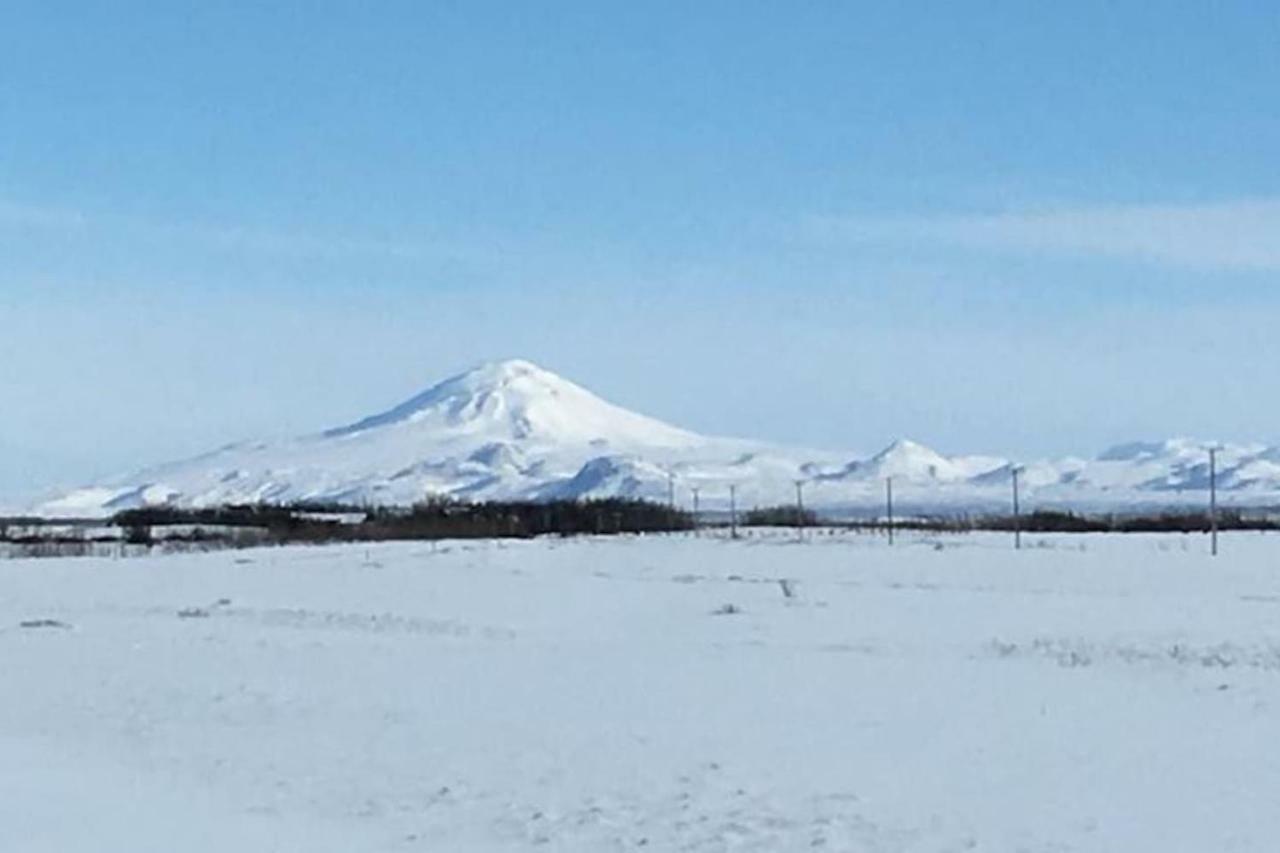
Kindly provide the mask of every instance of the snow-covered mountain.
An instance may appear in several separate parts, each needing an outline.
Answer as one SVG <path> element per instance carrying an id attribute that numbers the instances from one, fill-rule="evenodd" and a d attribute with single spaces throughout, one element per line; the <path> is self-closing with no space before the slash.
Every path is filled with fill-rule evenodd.
<path id="1" fill-rule="evenodd" d="M 447 380 L 389 410 L 346 426 L 286 441 L 235 444 L 196 458 L 155 467 L 128 477 L 79 489 L 42 503 L 37 510 L 44 515 L 98 515 L 145 505 L 209 506 L 228 503 L 318 500 L 379 504 L 410 504 L 435 495 L 472 499 L 570 499 L 619 496 L 664 500 L 672 487 L 683 505 L 697 488 L 703 508 L 725 507 L 730 484 L 737 487 L 740 506 L 791 501 L 796 481 L 804 482 L 809 505 L 851 509 L 877 508 L 888 477 L 903 508 L 996 508 L 1007 503 L 1012 462 L 990 456 L 948 456 L 904 439 L 871 456 L 785 447 L 749 440 L 700 435 L 615 406 L 575 384 L 524 360 L 489 363 Z M 1180 439 L 1120 445 L 1092 459 L 1043 460 L 1020 466 L 1029 504 L 1089 508 L 1200 503 L 1208 483 L 1208 458 L 1203 444 Z M 1280 447 L 1225 446 L 1219 455 L 1219 483 L 1225 503 L 1280 503 Z"/>

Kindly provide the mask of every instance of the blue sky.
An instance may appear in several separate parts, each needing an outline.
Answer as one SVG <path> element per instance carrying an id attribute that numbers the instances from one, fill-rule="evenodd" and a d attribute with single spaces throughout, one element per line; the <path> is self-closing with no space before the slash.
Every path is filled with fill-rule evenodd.
<path id="1" fill-rule="evenodd" d="M 1176 434 L 1279 442 L 1275 331 L 1280 315 L 1280 8 L 1270 3 L 642 3 L 66 3 L 11 0 L 0 15 L 0 496 L 82 481 L 246 437 L 316 430 L 391 404 L 477 360 L 527 356 L 627 406 L 701 430 L 866 451 L 906 434 L 944 450 L 1036 455 L 1092 451 L 1123 439 Z"/>

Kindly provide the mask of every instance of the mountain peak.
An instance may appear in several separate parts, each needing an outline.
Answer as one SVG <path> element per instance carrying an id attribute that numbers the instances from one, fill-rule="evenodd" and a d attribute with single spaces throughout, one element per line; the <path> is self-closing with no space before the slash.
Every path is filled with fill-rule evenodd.
<path id="1" fill-rule="evenodd" d="M 910 480 L 930 481 L 955 479 L 959 474 L 953 461 L 929 447 L 906 438 L 900 438 L 874 456 L 862 466 L 865 473 L 877 476 L 895 476 Z"/>
<path id="2" fill-rule="evenodd" d="M 1147 461 L 1162 458 L 1201 456 L 1207 453 L 1207 448 L 1214 443 L 1199 441 L 1183 436 L 1169 439 L 1153 441 L 1134 441 L 1115 445 L 1105 450 L 1097 457 L 1098 461 L 1109 462 L 1132 462 Z"/>
<path id="3" fill-rule="evenodd" d="M 438 387 L 456 382 L 476 386 L 497 387 L 514 381 L 530 380 L 548 383 L 571 383 L 556 374 L 528 360 L 516 358 L 484 362 L 435 386 Z"/>
<path id="4" fill-rule="evenodd" d="M 906 438 L 899 438 L 875 455 L 875 459 L 906 455 L 914 455 L 941 456 L 936 451 L 916 441 Z"/>
<path id="5" fill-rule="evenodd" d="M 684 446 L 696 442 L 697 435 L 610 404 L 584 388 L 523 358 L 487 362 L 450 378 L 391 409 L 326 433 L 327 438 L 350 436 L 376 430 L 412 425 L 437 439 L 451 435 L 462 437 L 483 436 L 490 441 L 539 440 L 608 446 Z"/>

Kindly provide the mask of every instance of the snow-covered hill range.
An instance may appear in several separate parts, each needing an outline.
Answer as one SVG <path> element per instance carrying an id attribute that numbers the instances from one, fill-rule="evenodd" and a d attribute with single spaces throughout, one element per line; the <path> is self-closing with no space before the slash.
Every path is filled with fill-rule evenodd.
<path id="1" fill-rule="evenodd" d="M 808 505 L 857 511 L 880 507 L 886 478 L 893 477 L 897 502 L 905 509 L 990 509 L 1008 504 L 1011 462 L 987 456 L 947 456 L 905 439 L 872 456 L 791 448 L 747 440 L 703 436 L 615 406 L 573 383 L 524 360 L 489 363 L 445 381 L 390 410 L 343 427 L 287 441 L 234 444 L 196 458 L 148 469 L 132 476 L 72 491 L 39 505 L 43 515 L 100 515 L 144 505 L 206 506 L 248 502 L 335 501 L 356 504 L 407 505 L 436 495 L 468 499 L 571 499 L 618 496 L 666 500 L 672 486 L 681 505 L 689 506 L 695 488 L 704 509 L 726 508 L 730 486 L 736 486 L 739 507 L 793 501 L 796 481 L 803 481 Z M 1022 478 L 1028 505 L 1092 508 L 1202 504 L 1208 484 L 1208 456 L 1202 443 L 1178 440 L 1117 446 L 1092 459 L 1045 460 L 1025 465 Z M 1219 454 L 1219 485 L 1224 501 L 1245 504 L 1280 503 L 1280 447 L 1226 445 Z"/>

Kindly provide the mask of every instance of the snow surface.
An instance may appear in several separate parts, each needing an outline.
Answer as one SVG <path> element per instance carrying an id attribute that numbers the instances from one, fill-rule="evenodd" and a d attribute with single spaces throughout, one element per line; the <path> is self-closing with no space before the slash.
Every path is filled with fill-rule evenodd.
<path id="1" fill-rule="evenodd" d="M 435 495 L 477 500 L 630 497 L 666 500 L 671 477 L 686 504 L 691 488 L 700 489 L 703 508 L 725 509 L 731 484 L 744 507 L 792 501 L 795 480 L 805 481 L 811 507 L 863 509 L 880 507 L 886 478 L 891 476 L 902 508 L 1006 508 L 1012 462 L 990 456 L 947 456 L 916 442 L 901 440 L 869 458 L 849 451 L 823 452 L 737 439 L 704 436 L 622 409 L 526 360 L 489 363 L 443 382 L 396 407 L 353 424 L 287 441 L 245 443 L 53 497 L 34 507 L 38 515 L 95 516 L 141 505 L 209 506 L 232 503 L 318 500 L 405 506 Z M 1178 439 L 1121 445 L 1093 459 L 1038 460 L 1025 466 L 1028 505 L 1067 506 L 1084 509 L 1205 504 L 1209 459 L 1203 443 Z M 1280 501 L 1280 449 L 1253 445 L 1224 447 L 1220 457 L 1222 502 L 1258 505 Z"/>
<path id="2" fill-rule="evenodd" d="M 149 558 L 0 561 L 0 644 L 5 684 L 0 710 L 0 851 L 191 851 L 710 851 L 1273 851 L 1280 848 L 1280 713 L 1280 585 L 1275 534 L 1225 535 L 1220 558 L 1209 559 L 1204 536 L 1030 537 L 1020 553 L 997 535 L 911 540 L 889 549 L 878 536 L 811 532 L 801 545 L 787 532 L 737 541 L 695 536 L 291 548 Z"/>

